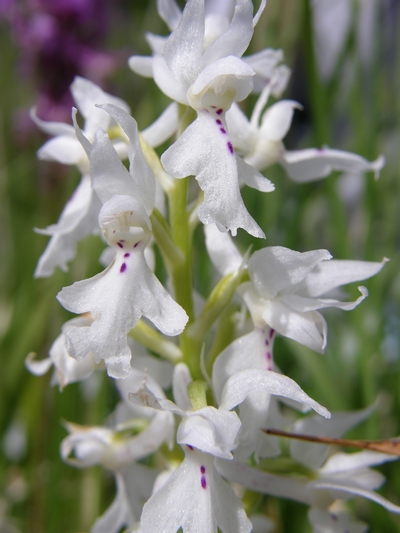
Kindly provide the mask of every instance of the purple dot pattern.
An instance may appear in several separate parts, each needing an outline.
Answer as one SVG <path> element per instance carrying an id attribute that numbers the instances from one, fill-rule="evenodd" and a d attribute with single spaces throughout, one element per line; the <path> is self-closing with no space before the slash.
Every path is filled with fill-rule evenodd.
<path id="1" fill-rule="evenodd" d="M 120 273 L 121 273 L 125 272 L 127 267 L 126 263 L 122 263 L 122 264 L 120 268 Z"/>
<path id="2" fill-rule="evenodd" d="M 228 135 L 226 127 L 222 120 L 218 117 L 215 121 L 216 124 L 219 128 L 220 133 L 223 135 Z M 227 147 L 230 154 L 234 155 L 234 149 L 232 143 L 228 140 L 226 144 Z M 219 116 L 221 116 L 224 112 L 224 111 L 221 107 L 214 112 Z M 212 110 L 217 108 L 215 106 L 211 106 Z"/>
<path id="3" fill-rule="evenodd" d="M 206 489 L 207 487 L 207 482 L 206 478 L 204 474 L 205 474 L 206 470 L 205 466 L 201 465 L 203 466 L 200 466 L 201 480 L 201 485 L 203 489 Z"/>
<path id="4" fill-rule="evenodd" d="M 125 253 L 124 256 L 126 258 L 130 257 L 130 253 Z"/>
<path id="5" fill-rule="evenodd" d="M 264 340 L 264 344 L 266 348 L 264 352 L 264 356 L 266 361 L 266 370 L 268 370 L 272 371 L 273 369 L 273 355 L 272 351 L 273 345 L 273 340 L 275 332 L 275 330 L 267 327 L 263 329 L 263 332 L 265 336 Z"/>

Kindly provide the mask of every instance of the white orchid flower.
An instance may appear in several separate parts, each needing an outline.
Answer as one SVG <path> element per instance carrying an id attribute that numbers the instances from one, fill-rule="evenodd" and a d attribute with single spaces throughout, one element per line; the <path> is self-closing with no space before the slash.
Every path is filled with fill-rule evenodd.
<path id="1" fill-rule="evenodd" d="M 263 170 L 276 163 L 280 163 L 293 181 L 300 183 L 310 182 L 326 177 L 335 170 L 355 174 L 359 174 L 372 171 L 377 178 L 385 162 L 383 155 L 371 163 L 361 156 L 348 152 L 324 147 L 290 151 L 286 150 L 282 141 L 290 127 L 295 108 L 302 109 L 301 105 L 291 100 L 282 100 L 271 106 L 262 114 L 263 110 L 274 87 L 275 80 L 273 79 L 266 85 L 255 106 L 250 121 L 237 105 L 233 104 L 226 116 L 227 122 L 233 145 L 246 162 L 259 170 Z"/>
<path id="2" fill-rule="evenodd" d="M 80 113 L 85 118 L 84 135 L 92 142 L 98 129 L 101 128 L 106 131 L 111 130 L 117 124 L 111 116 L 96 105 L 109 103 L 115 105 L 129 113 L 129 106 L 122 100 L 105 92 L 93 82 L 77 76 L 70 88 L 74 101 Z M 74 126 L 63 123 L 42 121 L 38 118 L 33 109 L 31 116 L 37 126 L 45 133 L 53 137 L 38 150 L 39 159 L 54 161 L 69 165 L 75 165 L 80 169 L 82 174 L 89 174 L 89 161 L 84 149 L 76 136 Z M 121 131 L 119 137 L 114 141 L 114 145 L 121 157 L 127 157 L 127 145 Z"/>
<path id="3" fill-rule="evenodd" d="M 184 533 L 192 531 L 194 526 L 199 533 L 217 532 L 217 527 L 224 533 L 251 531 L 251 524 L 243 509 L 243 505 L 233 491 L 221 478 L 214 466 L 214 457 L 232 458 L 231 450 L 236 446 L 236 436 L 240 427 L 240 423 L 236 413 L 207 406 L 194 410 L 191 404 L 187 389 L 192 378 L 185 364 L 181 363 L 176 366 L 173 381 L 174 397 L 178 405 L 168 400 L 158 397 L 149 390 L 146 383 L 128 397 L 136 404 L 149 406 L 156 410 L 177 414 L 182 420 L 177 433 L 177 442 L 184 448 L 185 458 L 181 465 L 170 475 L 166 481 L 144 506 L 141 518 L 141 533 L 165 530 L 176 532 L 181 526 Z M 189 503 L 194 501 L 199 502 L 195 507 Z M 155 512 L 161 508 L 165 509 L 163 513 Z"/>
<path id="4" fill-rule="evenodd" d="M 269 391 L 267 387 L 263 388 L 255 387 L 239 406 L 239 414 L 242 424 L 239 435 L 239 444 L 234 453 L 235 459 L 245 459 L 253 454 L 256 461 L 261 457 L 268 457 L 280 455 L 279 440 L 266 434 L 260 430 L 266 427 L 282 428 L 287 422 L 280 414 L 276 399 Z M 212 373 L 213 389 L 218 402 L 224 386 L 229 378 L 240 372 L 250 369 L 256 370 L 261 372 L 275 370 L 273 364 L 273 353 L 274 331 L 266 327 L 262 329 L 256 329 L 250 333 L 238 338 L 219 354 L 214 364 Z"/>
<path id="5" fill-rule="evenodd" d="M 61 214 L 58 223 L 41 230 L 34 230 L 40 234 L 52 236 L 38 263 L 34 277 L 47 277 L 52 275 L 57 267 L 67 271 L 67 263 L 74 258 L 78 241 L 91 234 L 99 232 L 97 220 L 101 206 L 99 199 L 92 189 L 89 171 L 89 160 L 84 148 L 77 137 L 75 127 L 70 124 L 41 121 L 32 110 L 31 116 L 40 129 L 53 137 L 38 151 L 38 158 L 58 162 L 69 165 L 76 165 L 82 174 L 81 180 Z M 126 136 L 112 115 L 101 108 L 100 105 L 109 103 L 129 113 L 129 107 L 124 101 L 105 92 L 95 84 L 83 78 L 76 77 L 71 87 L 73 97 L 79 111 L 85 119 L 83 131 L 85 138 L 90 142 L 94 141 L 98 128 L 110 133 L 112 145 L 121 160 L 128 156 L 128 144 Z M 142 132 L 144 139 L 153 147 L 162 143 L 177 130 L 177 111 L 176 104 L 171 104 L 156 121 Z"/>
<path id="6" fill-rule="evenodd" d="M 321 523 L 331 521 L 335 522 L 334 512 L 330 512 L 330 507 L 337 499 L 346 500 L 356 496 L 362 497 L 378 503 L 391 512 L 400 514 L 400 508 L 373 490 L 382 486 L 385 477 L 368 467 L 373 466 L 397 459 L 395 456 L 367 451 L 350 454 L 335 454 L 327 461 L 323 467 L 315 472 L 316 480 L 309 482 L 305 479 L 272 474 L 259 470 L 239 461 L 229 461 L 217 459 L 216 466 L 221 475 L 229 480 L 240 484 L 256 492 L 293 500 L 311 506 L 313 521 Z M 345 533 L 343 529 L 334 529 L 331 524 L 331 529 L 321 530 L 331 533 Z M 316 517 L 317 511 L 313 512 L 315 509 L 323 511 L 323 517 Z M 342 523 L 351 520 L 346 517 L 342 519 Z M 357 532 L 357 528 L 349 531 Z M 319 533 L 319 529 L 314 530 Z"/>
<path id="7" fill-rule="evenodd" d="M 49 351 L 49 357 L 39 361 L 33 360 L 36 354 L 30 353 L 25 361 L 25 365 L 31 373 L 37 376 L 44 375 L 54 365 L 54 372 L 51 381 L 51 385 L 59 385 L 61 391 L 66 386 L 71 383 L 82 381 L 89 377 L 96 369 L 104 369 L 103 365 L 96 364 L 93 354 L 90 351 L 83 360 L 78 361 L 68 355 L 66 347 L 66 339 L 63 331 L 53 343 Z M 67 322 L 64 326 L 68 325 L 73 325 L 76 327 L 86 327 L 90 325 L 92 320 L 86 317 L 77 317 Z"/>
<path id="8" fill-rule="evenodd" d="M 366 533 L 369 528 L 366 523 L 354 520 L 347 512 L 342 510 L 338 511 L 334 509 L 327 509 L 312 507 L 308 513 L 308 519 L 313 529 L 313 533 Z"/>
<path id="9" fill-rule="evenodd" d="M 171 443 L 174 426 L 172 413 L 157 411 L 145 406 L 134 405 L 127 400 L 127 390 L 136 390 L 145 379 L 150 390 L 161 398 L 165 398 L 162 388 L 146 373 L 132 368 L 127 378 L 116 382 L 125 404 L 130 406 L 125 419 L 119 418 L 113 428 L 89 427 L 67 424 L 70 435 L 65 438 L 61 445 L 61 455 L 66 462 L 82 468 L 98 464 L 114 472 L 117 491 L 114 501 L 102 516 L 98 518 L 90 532 L 97 533 L 118 533 L 121 527 L 132 527 L 139 518 L 144 502 L 150 497 L 153 485 L 158 472 L 135 462 L 156 452 L 163 442 Z M 132 436 L 129 430 L 141 427 L 142 431 Z"/>
<path id="10" fill-rule="evenodd" d="M 140 533 L 153 533 L 157 531 L 167 531 L 171 533 L 175 533 L 181 530 L 185 533 L 216 533 L 220 531 L 224 533 L 249 533 L 252 529 L 252 525 L 245 512 L 242 503 L 233 490 L 221 477 L 214 465 L 214 456 L 186 447 L 184 461 L 171 475 L 166 482 L 144 505 L 140 523 Z"/>
<path id="11" fill-rule="evenodd" d="M 364 525 L 351 519 L 347 513 L 337 513 L 334 509 L 335 501 L 345 500 L 358 496 L 374 501 L 393 513 L 400 514 L 400 508 L 374 491 L 384 483 L 384 478 L 380 473 L 370 469 L 369 467 L 396 460 L 396 456 L 370 451 L 365 451 L 349 454 L 337 453 L 326 459 L 327 446 L 322 445 L 320 451 L 315 448 L 320 445 L 309 442 L 292 440 L 291 445 L 292 457 L 309 468 L 311 481 L 307 478 L 282 476 L 263 472 L 239 461 L 216 461 L 216 465 L 221 474 L 232 482 L 237 482 L 254 491 L 279 497 L 291 499 L 310 506 L 309 517 L 315 533 L 344 533 L 348 531 L 355 533 L 363 532 Z M 325 420 L 321 417 L 313 416 L 299 420 L 294 426 L 296 432 L 309 432 L 316 435 L 341 435 L 369 416 L 374 406 L 362 410 L 348 413 L 337 412 L 332 414 L 331 420 Z"/>
<path id="12" fill-rule="evenodd" d="M 268 192 L 273 190 L 273 184 L 236 155 L 226 126 L 225 115 L 233 101 L 242 101 L 252 90 L 254 70 L 240 58 L 247 47 L 253 33 L 252 3 L 248 0 L 237 0 L 232 18 L 226 30 L 204 49 L 205 29 L 205 19 L 204 0 L 189 0 L 175 29 L 162 47 L 151 60 L 152 73 L 155 81 L 164 93 L 176 101 L 192 107 L 197 113 L 197 118 L 162 156 L 161 161 L 167 172 L 178 179 L 194 174 L 204 194 L 204 200 L 198 210 L 198 215 L 203 224 L 216 223 L 221 232 L 230 230 L 234 236 L 240 226 L 256 237 L 264 237 L 264 233 L 247 211 L 240 194 L 240 185 L 244 183 L 261 191 Z M 141 73 L 141 59 L 130 59 L 130 66 Z M 176 14 L 172 16 L 175 22 Z"/>
<path id="13" fill-rule="evenodd" d="M 242 58 L 255 72 L 253 79 L 253 92 L 259 93 L 272 78 L 276 80 L 273 93 L 277 98 L 286 87 L 289 76 L 289 69 L 284 65 L 279 65 L 283 59 L 283 51 L 269 48 L 262 51 Z M 203 50 L 207 49 L 210 45 L 228 31 L 235 9 L 235 0 L 204 0 L 204 29 Z M 181 21 L 182 13 L 175 0 L 157 0 L 157 11 L 171 32 L 175 31 Z M 128 62 L 132 70 L 145 77 L 153 77 L 153 57 L 132 56 Z M 162 55 L 164 51 L 164 46 L 168 38 L 147 32 L 146 38 L 154 55 Z M 262 1 L 258 11 L 253 20 L 253 25 L 256 25 L 264 9 L 266 2 Z"/>
<path id="14" fill-rule="evenodd" d="M 77 242 L 89 234 L 98 232 L 97 219 L 101 205 L 91 187 L 89 173 L 89 161 L 84 149 L 75 134 L 75 129 L 71 124 L 41 121 L 36 115 L 35 110 L 31 110 L 31 117 L 40 129 L 52 137 L 39 149 L 38 154 L 39 159 L 54 161 L 68 165 L 76 165 L 82 174 L 81 181 L 62 212 L 58 223 L 43 230 L 35 230 L 39 233 L 52 236 L 45 251 L 42 255 L 35 271 L 35 277 L 47 277 L 52 275 L 56 267 L 67 270 L 67 263 L 74 258 Z M 97 104 L 112 103 L 129 112 L 129 107 L 124 101 L 105 92 L 99 87 L 90 81 L 77 76 L 71 86 L 71 92 L 74 100 L 80 112 L 85 119 L 84 131 L 87 138 L 92 142 L 98 127 L 107 131 L 112 129 L 116 124 L 113 118 L 107 113 L 95 105 Z M 114 141 L 114 145 L 121 157 L 127 157 L 127 142 L 123 139 L 122 130 Z"/>
<path id="15" fill-rule="evenodd" d="M 125 376 L 129 373 L 131 352 L 127 342 L 127 334 L 142 316 L 148 317 L 165 335 L 176 335 L 182 332 L 187 321 L 187 314 L 170 296 L 147 265 L 144 251 L 152 236 L 149 215 L 154 207 L 155 197 L 155 179 L 141 152 L 136 123 L 133 118 L 115 106 L 107 105 L 103 107 L 116 119 L 129 138 L 130 172 L 123 166 L 106 133 L 99 129 L 93 146 L 77 131 L 90 156 L 93 188 L 104 205 L 100 210 L 99 223 L 106 241 L 116 252 L 114 260 L 105 271 L 90 279 L 78 282 L 60 291 L 58 298 L 64 307 L 75 313 L 90 312 L 94 320 L 92 326 L 84 328 L 67 327 L 65 331 L 67 339 L 68 354 L 80 361 L 89 351 L 94 353 L 96 361 L 104 359 L 110 376 L 118 378 Z"/>
<path id="16" fill-rule="evenodd" d="M 301 253 L 279 246 L 265 248 L 254 253 L 247 263 L 251 281 L 241 285 L 239 289 L 250 311 L 255 327 L 262 329 L 266 324 L 282 335 L 292 339 L 318 352 L 322 353 L 326 345 L 327 331 L 326 322 L 318 310 L 330 307 L 334 307 L 346 310 L 354 309 L 368 294 L 366 287 L 359 287 L 361 295 L 355 302 L 345 302 L 324 296 L 342 285 L 366 279 L 378 273 L 382 268 L 386 261 L 378 262 L 331 260 L 332 255 L 326 250 L 318 250 Z"/>

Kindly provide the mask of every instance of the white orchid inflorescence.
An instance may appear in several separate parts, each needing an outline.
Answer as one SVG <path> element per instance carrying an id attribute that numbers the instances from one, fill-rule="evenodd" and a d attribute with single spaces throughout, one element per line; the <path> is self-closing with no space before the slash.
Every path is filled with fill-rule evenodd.
<path id="1" fill-rule="evenodd" d="M 117 496 L 109 508 L 93 525 L 92 533 L 118 533 L 121 528 L 142 533 L 241 533 L 270 530 L 271 522 L 259 516 L 259 509 L 244 498 L 244 490 L 293 499 L 311 507 L 308 515 L 314 532 L 364 531 L 346 510 L 336 515 L 330 505 L 356 495 L 368 498 L 399 514 L 400 509 L 373 491 L 383 479 L 368 468 L 389 460 L 389 456 L 367 452 L 319 457 L 311 465 L 308 447 L 294 446 L 291 459 L 309 470 L 304 477 L 279 475 L 280 457 L 276 458 L 275 474 L 268 472 L 263 460 L 271 461 L 282 452 L 279 440 L 262 432 L 262 428 L 295 426 L 295 413 L 314 409 L 313 423 L 318 434 L 342 433 L 367 415 L 333 415 L 305 392 L 293 379 L 282 374 L 274 361 L 274 343 L 277 336 L 285 337 L 321 354 L 327 345 L 327 323 L 321 312 L 326 308 L 355 309 L 369 292 L 361 286 L 359 298 L 346 302 L 337 289 L 346 284 L 363 281 L 379 273 L 387 260 L 372 262 L 334 259 L 326 249 L 298 252 L 282 246 L 268 246 L 242 255 L 233 240 L 239 228 L 262 240 L 266 234 L 246 208 L 240 189 L 245 185 L 273 195 L 274 185 L 260 172 L 278 162 L 295 182 L 311 182 L 329 175 L 334 170 L 355 174 L 382 169 L 383 156 L 371 163 L 356 154 L 325 148 L 290 151 L 282 144 L 299 103 L 291 100 L 279 100 L 262 113 L 271 95 L 278 99 L 288 83 L 289 69 L 282 64 L 282 51 L 270 49 L 244 56 L 266 3 L 262 1 L 256 14 L 251 0 L 210 1 L 188 0 L 182 12 L 174 0 L 157 0 L 158 11 L 172 33 L 166 37 L 148 34 L 152 57 L 132 56 L 128 62 L 134 72 L 151 78 L 173 102 L 153 125 L 140 133 L 127 104 L 80 77 L 70 87 L 79 112 L 85 119 L 83 130 L 78 126 L 76 108 L 73 112 L 73 125 L 43 122 L 32 112 L 35 123 L 52 137 L 39 151 L 39 157 L 77 166 L 83 179 L 62 213 L 58 223 L 40 232 L 52 236 L 34 274 L 38 277 L 50 276 L 57 267 L 65 270 L 75 254 L 77 241 L 92 233 L 100 235 L 108 247 L 102 257 L 108 263 L 104 271 L 62 289 L 56 298 L 67 310 L 78 315 L 64 325 L 46 360 L 34 361 L 32 353 L 25 364 L 37 376 L 54 366 L 53 382 L 62 388 L 104 369 L 115 382 L 122 399 L 106 427 L 66 425 L 69 434 L 61 444 L 62 459 L 82 468 L 98 464 L 114 473 Z M 219 279 L 205 302 L 193 289 L 193 233 L 199 222 L 205 224 L 205 247 Z M 167 282 L 164 287 L 155 272 L 151 253 L 155 244 L 163 261 Z M 249 120 L 238 105 L 252 93 L 261 94 Z M 197 198 L 187 203 L 190 175 L 198 182 Z M 154 149 L 176 133 L 175 139 L 159 158 Z"/>

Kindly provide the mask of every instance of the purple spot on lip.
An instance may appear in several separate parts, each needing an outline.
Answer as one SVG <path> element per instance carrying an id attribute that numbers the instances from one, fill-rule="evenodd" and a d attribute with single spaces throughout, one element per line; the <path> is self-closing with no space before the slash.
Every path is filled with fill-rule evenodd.
<path id="1" fill-rule="evenodd" d="M 201 478 L 201 485 L 203 489 L 206 489 L 207 486 L 206 479 L 203 475 Z"/>
<path id="2" fill-rule="evenodd" d="M 216 120 L 216 124 L 221 125 L 222 125 L 222 121 L 218 119 Z"/>
<path id="3" fill-rule="evenodd" d="M 269 333 L 269 337 L 272 338 L 275 333 L 275 330 L 271 328 Z"/>
<path id="4" fill-rule="evenodd" d="M 120 268 L 120 273 L 123 273 L 126 269 L 127 266 L 126 263 L 122 263 L 121 267 Z"/>
<path id="5" fill-rule="evenodd" d="M 223 108 L 222 110 L 221 108 L 217 110 L 216 113 L 217 115 L 221 115 L 223 112 Z"/>
<path id="6" fill-rule="evenodd" d="M 229 142 L 228 141 L 227 146 L 231 154 L 234 154 L 234 151 L 233 146 L 231 142 Z"/>
<path id="7" fill-rule="evenodd" d="M 139 245 L 141 241 L 139 241 L 132 247 L 135 248 Z"/>
<path id="8" fill-rule="evenodd" d="M 224 134 L 226 134 L 226 130 L 222 127 L 221 126 L 220 131 Z"/>
<path id="9" fill-rule="evenodd" d="M 121 248 L 123 248 L 123 244 L 121 242 L 117 242 L 117 245 Z"/>
<path id="10" fill-rule="evenodd" d="M 130 253 L 126 253 L 125 252 L 124 257 L 130 257 Z"/>
<path id="11" fill-rule="evenodd" d="M 265 345 L 268 346 L 269 344 L 269 342 L 267 338 L 265 341 Z"/>
<path id="12" fill-rule="evenodd" d="M 203 465 L 200 467 L 200 471 L 203 475 L 205 473 L 206 469 Z"/>
<path id="13" fill-rule="evenodd" d="M 267 352 L 266 355 L 267 359 L 271 359 L 272 357 L 270 352 Z"/>
<path id="14" fill-rule="evenodd" d="M 193 450 L 193 446 L 189 445 L 186 446 L 191 450 Z"/>

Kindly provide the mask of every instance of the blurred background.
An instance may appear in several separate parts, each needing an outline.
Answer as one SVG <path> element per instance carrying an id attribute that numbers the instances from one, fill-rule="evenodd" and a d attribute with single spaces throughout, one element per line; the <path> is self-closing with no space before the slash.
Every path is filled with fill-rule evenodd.
<path id="1" fill-rule="evenodd" d="M 157 15 L 154 0 L 0 0 L 0 285 L 0 447 L 0 533 L 61 533 L 87 531 L 114 498 L 114 481 L 98 467 L 80 471 L 61 462 L 59 452 L 60 441 L 66 436 L 63 420 L 84 424 L 102 424 L 115 406 L 117 396 L 106 377 L 98 372 L 89 383 L 68 385 L 62 392 L 49 385 L 51 374 L 35 378 L 25 369 L 24 360 L 31 350 L 43 359 L 69 315 L 54 298 L 62 287 L 102 271 L 98 258 L 104 246 L 96 236 L 83 239 L 68 272 L 57 271 L 50 279 L 33 279 L 34 269 L 49 239 L 33 231 L 56 222 L 65 203 L 81 179 L 77 169 L 37 160 L 36 152 L 46 139 L 29 118 L 29 109 L 36 104 L 40 119 L 70 122 L 72 100 L 68 88 L 76 74 L 85 77 L 128 102 L 141 130 L 150 124 L 170 102 L 151 81 L 131 73 L 126 63 L 130 54 L 150 54 L 143 32 L 167 35 L 167 29 Z M 282 245 L 301 251 L 326 247 L 335 258 L 379 261 L 385 256 L 391 259 L 380 274 L 365 283 L 371 295 L 353 312 L 326 313 L 330 333 L 325 355 L 317 354 L 291 341 L 276 340 L 276 361 L 281 370 L 295 379 L 308 394 L 332 411 L 364 408 L 379 399 L 374 415 L 347 436 L 368 439 L 388 438 L 400 435 L 400 231 L 400 47 L 400 0 L 269 0 L 248 53 L 259 51 L 266 47 L 281 48 L 293 76 L 283 97 L 299 101 L 305 109 L 298 111 L 284 145 L 289 149 L 324 146 L 355 152 L 372 161 L 383 153 L 387 162 L 377 182 L 372 175 L 348 176 L 335 173 L 323 181 L 301 185 L 291 182 L 279 166 L 271 167 L 265 174 L 277 187 L 272 195 L 260 195 L 249 189 L 243 191 L 245 203 L 267 235 L 267 244 L 238 231 L 243 250 L 251 243 L 255 249 L 268 245 Z M 276 533 L 310 531 L 304 506 L 269 498 L 259 504 L 276 523 Z M 400 532 L 400 520 L 377 505 L 359 500 L 352 503 L 356 516 L 370 524 L 371 532 Z M 212 286 L 212 268 L 206 258 L 199 228 L 195 259 L 197 289 L 205 296 Z M 396 461 L 380 468 L 388 480 L 380 493 L 400 505 L 400 467 Z"/>

